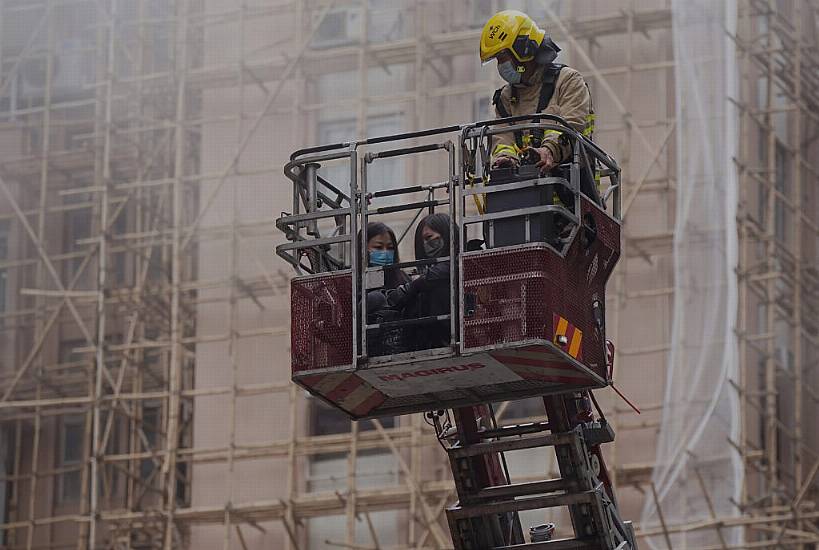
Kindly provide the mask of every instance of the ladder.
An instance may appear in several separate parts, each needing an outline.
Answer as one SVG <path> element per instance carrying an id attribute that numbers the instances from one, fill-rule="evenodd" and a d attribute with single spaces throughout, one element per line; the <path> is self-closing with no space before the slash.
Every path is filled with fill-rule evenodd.
<path id="1" fill-rule="evenodd" d="M 446 511 L 455 550 L 536 548 L 558 550 L 636 550 L 635 539 L 631 522 L 622 522 L 599 445 L 614 441 L 614 432 L 604 418 L 595 421 L 591 412 L 589 391 L 543 397 L 547 421 L 497 427 L 490 408 L 485 405 L 454 410 L 454 425 L 442 425 L 440 412 L 431 416 L 448 456 L 459 501 Z M 561 478 L 511 484 L 506 471 L 503 453 L 508 450 L 554 447 Z M 527 542 L 517 514 L 521 511 L 552 508 L 568 507 L 574 532 L 574 538 L 553 540 L 535 535 Z"/>

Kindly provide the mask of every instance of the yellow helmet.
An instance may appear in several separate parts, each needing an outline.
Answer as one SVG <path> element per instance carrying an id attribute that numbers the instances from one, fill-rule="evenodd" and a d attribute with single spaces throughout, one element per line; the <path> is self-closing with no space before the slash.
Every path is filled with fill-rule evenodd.
<path id="1" fill-rule="evenodd" d="M 546 33 L 526 14 L 516 10 L 504 10 L 497 13 L 489 19 L 483 29 L 480 40 L 480 58 L 482 63 L 486 63 L 505 50 L 509 50 L 519 62 L 525 62 L 534 59 Z"/>

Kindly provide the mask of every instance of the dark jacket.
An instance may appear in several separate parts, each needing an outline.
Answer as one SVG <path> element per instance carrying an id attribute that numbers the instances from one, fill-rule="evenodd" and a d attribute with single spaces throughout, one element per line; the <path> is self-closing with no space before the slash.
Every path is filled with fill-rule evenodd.
<path id="1" fill-rule="evenodd" d="M 403 319 L 418 318 L 450 314 L 450 261 L 433 264 L 425 268 L 420 276 L 408 283 L 399 286 L 395 289 L 387 292 L 387 300 L 391 308 L 401 310 Z M 410 344 L 414 350 L 426 349 L 447 346 L 450 342 L 450 321 L 444 320 L 413 327 L 411 331 Z"/>
<path id="2" fill-rule="evenodd" d="M 385 283 L 383 289 L 371 290 L 366 293 L 366 299 L 364 305 L 367 315 L 367 324 L 379 324 L 385 322 L 395 321 L 401 319 L 401 311 L 397 308 L 391 307 L 386 298 L 386 293 L 392 291 L 396 288 L 412 281 L 400 268 L 385 268 Z M 367 354 L 372 357 L 387 355 L 404 352 L 408 346 L 406 341 L 405 328 L 389 328 L 371 329 L 367 331 Z"/>

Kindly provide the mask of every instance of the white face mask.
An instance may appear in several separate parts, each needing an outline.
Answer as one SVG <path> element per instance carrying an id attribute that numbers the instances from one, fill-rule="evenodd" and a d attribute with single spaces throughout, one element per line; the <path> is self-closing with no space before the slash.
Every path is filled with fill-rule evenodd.
<path id="1" fill-rule="evenodd" d="M 506 61 L 502 63 L 498 63 L 498 71 L 501 77 L 507 82 L 512 85 L 520 84 L 522 79 L 522 73 L 518 72 L 516 65 L 511 61 Z"/>

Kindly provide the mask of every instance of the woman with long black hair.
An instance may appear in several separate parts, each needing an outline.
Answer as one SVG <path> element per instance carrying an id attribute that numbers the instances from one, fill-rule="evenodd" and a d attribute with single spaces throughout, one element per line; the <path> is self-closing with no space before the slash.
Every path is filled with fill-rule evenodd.
<path id="1" fill-rule="evenodd" d="M 366 299 L 364 303 L 367 317 L 367 324 L 377 324 L 400 319 L 400 313 L 389 306 L 384 293 L 410 281 L 410 279 L 401 269 L 394 266 L 400 262 L 398 244 L 394 231 L 383 222 L 368 222 L 366 228 L 367 250 L 362 256 L 362 271 L 365 267 L 375 267 L 379 266 L 384 268 L 384 282 L 383 287 L 366 291 Z M 370 357 L 403 352 L 407 348 L 405 330 L 401 327 L 388 329 L 379 328 L 367 330 L 367 353 Z"/>
<path id="2" fill-rule="evenodd" d="M 401 311 L 403 319 L 429 317 L 449 314 L 451 301 L 450 282 L 451 260 L 426 265 L 419 268 L 420 275 L 415 279 L 387 292 L 387 300 L 390 306 Z M 450 218 L 447 214 L 438 213 L 427 216 L 420 221 L 415 231 L 415 260 L 435 259 L 450 256 Z M 450 322 L 445 320 L 431 322 L 417 327 L 413 330 L 412 347 L 416 350 L 448 346 L 450 342 Z"/>
<path id="3" fill-rule="evenodd" d="M 383 266 L 385 275 L 384 290 L 390 290 L 409 281 L 409 277 L 401 270 L 392 266 L 400 263 L 398 244 L 394 231 L 388 226 L 381 222 L 368 222 L 366 229 L 367 251 L 366 258 L 368 267 Z"/>

